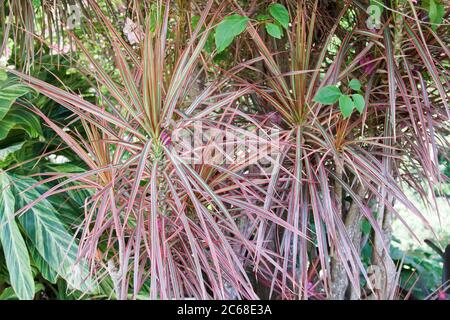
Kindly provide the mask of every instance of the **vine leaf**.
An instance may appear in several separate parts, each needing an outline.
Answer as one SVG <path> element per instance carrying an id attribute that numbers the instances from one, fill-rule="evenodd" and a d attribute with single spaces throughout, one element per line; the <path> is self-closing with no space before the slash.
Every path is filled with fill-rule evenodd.
<path id="1" fill-rule="evenodd" d="M 354 109 L 355 106 L 351 98 L 347 95 L 341 95 L 339 98 L 339 107 L 344 117 L 345 118 L 349 117 L 352 113 Z"/>
<path id="2" fill-rule="evenodd" d="M 281 27 L 279 25 L 272 23 L 267 23 L 266 26 L 266 30 L 268 33 L 268 34 L 277 39 L 281 39 L 283 35 L 283 31 Z"/>
<path id="3" fill-rule="evenodd" d="M 349 83 L 349 87 L 353 90 L 355 91 L 359 91 L 361 89 L 361 85 L 360 81 L 356 79 L 352 79 Z"/>
<path id="4" fill-rule="evenodd" d="M 360 94 L 353 94 L 352 97 L 354 104 L 355 108 L 361 113 L 362 113 L 365 107 L 365 101 L 364 97 Z"/>
<path id="5" fill-rule="evenodd" d="M 249 20 L 248 17 L 242 16 L 238 14 L 234 14 L 224 18 L 222 22 L 217 26 L 215 34 L 215 42 L 218 54 L 224 50 L 233 42 L 234 38 L 243 32 L 246 28 L 247 24 Z"/>
<path id="6" fill-rule="evenodd" d="M 289 26 L 289 13 L 287 9 L 283 5 L 276 3 L 269 5 L 269 12 L 274 19 L 280 23 L 283 27 L 287 29 Z"/>
<path id="7" fill-rule="evenodd" d="M 314 101 L 325 105 L 330 105 L 336 103 L 342 94 L 339 88 L 334 85 L 328 85 L 330 86 L 326 86 L 319 89 L 315 97 L 314 96 Z"/>

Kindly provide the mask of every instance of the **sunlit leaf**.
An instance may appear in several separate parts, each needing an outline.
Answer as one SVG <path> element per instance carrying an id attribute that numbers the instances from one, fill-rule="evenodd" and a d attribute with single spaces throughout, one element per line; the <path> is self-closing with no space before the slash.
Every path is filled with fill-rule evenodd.
<path id="1" fill-rule="evenodd" d="M 22 148 L 25 142 L 20 142 L 18 143 L 12 144 L 5 148 L 1 149 L 0 150 L 0 169 L 5 168 L 12 160 L 14 153 Z"/>
<path id="2" fill-rule="evenodd" d="M 7 80 L 8 77 L 6 71 L 0 68 L 0 82 Z"/>

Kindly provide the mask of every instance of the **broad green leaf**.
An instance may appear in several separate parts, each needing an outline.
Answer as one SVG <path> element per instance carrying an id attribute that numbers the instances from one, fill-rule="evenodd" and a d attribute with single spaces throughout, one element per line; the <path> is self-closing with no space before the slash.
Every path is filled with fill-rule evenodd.
<path id="1" fill-rule="evenodd" d="M 354 108 L 354 104 L 351 98 L 347 95 L 341 95 L 339 99 L 339 107 L 344 117 L 345 118 L 349 117 L 352 113 Z"/>
<path id="2" fill-rule="evenodd" d="M 365 107 L 365 101 L 364 97 L 360 94 L 353 94 L 352 97 L 354 104 L 355 108 L 361 113 L 362 113 Z"/>
<path id="3" fill-rule="evenodd" d="M 35 267 L 39 270 L 42 276 L 47 280 L 52 283 L 56 283 L 58 276 L 57 272 L 49 266 L 47 262 L 44 260 L 30 240 L 28 239 L 26 242 L 28 248 Z"/>
<path id="4" fill-rule="evenodd" d="M 443 20 L 443 18 L 445 14 L 445 9 L 443 5 L 437 0 L 429 0 L 429 16 L 430 22 L 434 24 L 432 27 L 434 28 L 432 29 L 436 29 L 437 25 L 441 24 Z"/>
<path id="5" fill-rule="evenodd" d="M 7 80 L 8 78 L 7 74 L 5 70 L 0 68 L 0 81 L 2 82 Z"/>
<path id="6" fill-rule="evenodd" d="M 17 300 L 18 298 L 13 288 L 9 287 L 3 290 L 0 295 L 0 301 L 7 300 Z"/>
<path id="7" fill-rule="evenodd" d="M 268 33 L 270 35 L 275 38 L 280 39 L 281 39 L 283 35 L 283 31 L 281 27 L 279 25 L 272 23 L 267 23 L 266 26 L 265 26 Z"/>
<path id="8" fill-rule="evenodd" d="M 349 83 L 349 87 L 353 90 L 355 91 L 359 91 L 361 89 L 361 85 L 360 81 L 356 79 L 352 79 Z"/>
<path id="9" fill-rule="evenodd" d="M 15 204 L 14 197 L 7 174 L 0 170 L 0 240 L 2 245 L 7 267 L 9 272 L 11 285 L 18 298 L 24 300 L 29 300 L 33 299 L 35 290 L 34 281 L 30 264 L 29 254 L 26 247 L 25 242 L 16 223 L 14 215 L 15 213 Z"/>
<path id="10" fill-rule="evenodd" d="M 245 16 L 241 16 L 238 14 L 233 14 L 233 15 L 225 17 L 221 23 L 217 26 L 215 34 L 215 42 L 218 53 L 224 50 L 233 42 L 234 38 L 243 32 L 246 28 L 249 19 Z"/>
<path id="11" fill-rule="evenodd" d="M 13 129 L 22 129 L 28 134 L 30 138 L 36 138 L 42 135 L 42 131 L 40 123 L 39 118 L 30 111 L 21 107 L 16 108 L 12 108 L 3 118 L 0 122 L 0 141 L 7 137 L 8 133 Z"/>
<path id="12" fill-rule="evenodd" d="M 276 3 L 269 5 L 269 12 L 274 19 L 280 23 L 283 27 L 287 29 L 289 26 L 289 12 L 283 5 Z"/>
<path id="13" fill-rule="evenodd" d="M 58 217 L 58 214 L 52 205 L 47 199 L 43 199 L 19 217 L 19 220 L 25 232 L 42 258 L 47 262 L 50 268 L 54 270 L 74 288 L 84 292 L 92 291 L 93 287 L 93 283 L 89 276 L 89 272 L 87 266 L 84 262 L 77 259 L 78 246 L 70 232 L 65 227 Z M 11 175 L 14 179 L 14 185 L 17 190 L 16 200 L 18 207 L 22 207 L 32 202 L 41 195 L 34 187 L 26 190 L 37 182 L 31 178 L 17 177 Z"/>
<path id="14" fill-rule="evenodd" d="M 3 290 L 0 295 L 0 301 L 5 300 L 17 300 L 19 299 L 17 295 L 11 287 L 8 287 Z M 35 289 L 34 294 L 44 290 L 46 288 L 40 283 L 35 283 Z"/>
<path id="15" fill-rule="evenodd" d="M 339 98 L 342 94 L 339 88 L 334 85 L 330 85 L 319 89 L 314 99 L 314 101 L 322 104 L 329 105 L 333 104 L 338 101 Z"/>
<path id="16" fill-rule="evenodd" d="M 12 104 L 20 97 L 29 92 L 28 88 L 18 83 L 10 81 L 0 82 L 0 119 L 1 121 L 10 109 Z"/>
<path id="17" fill-rule="evenodd" d="M 11 129 L 16 128 L 25 130 L 30 137 L 34 138 L 42 135 L 42 132 L 39 119 L 33 113 L 22 107 L 16 106 L 12 107 L 16 100 L 30 91 L 31 90 L 11 78 L 11 80 L 0 82 L 0 140 L 5 139 Z"/>
<path id="18" fill-rule="evenodd" d="M 1 149 L 0 150 L 0 169 L 7 167 L 10 163 L 14 161 L 14 155 L 17 151 L 21 149 L 25 143 L 24 141 L 18 143 L 12 144 L 5 148 Z"/>
<path id="19" fill-rule="evenodd" d="M 0 149 L 0 163 L 5 160 L 8 156 L 16 151 L 21 149 L 25 142 L 23 141 L 9 146 L 3 149 Z"/>

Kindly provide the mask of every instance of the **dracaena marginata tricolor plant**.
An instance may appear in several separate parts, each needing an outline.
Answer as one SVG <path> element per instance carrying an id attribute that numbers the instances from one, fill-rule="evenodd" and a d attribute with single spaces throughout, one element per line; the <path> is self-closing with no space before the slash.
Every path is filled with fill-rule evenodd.
<path id="1" fill-rule="evenodd" d="M 171 6 L 169 2 L 159 3 L 153 16 L 147 19 L 144 36 L 138 54 L 129 48 L 97 5 L 93 1 L 91 5 L 108 30 L 116 66 L 120 74 L 120 84 L 111 78 L 76 37 L 71 35 L 92 66 L 92 75 L 100 86 L 106 87 L 105 105 L 95 105 L 74 94 L 18 72 L 12 71 L 32 88 L 59 103 L 77 115 L 86 136 L 71 131 L 69 126 L 61 127 L 37 109 L 35 111 L 86 164 L 90 170 L 75 174 L 53 174 L 39 182 L 43 183 L 66 178 L 19 211 L 19 215 L 52 194 L 78 188 L 92 190 L 85 203 L 85 217 L 80 226 L 80 254 L 91 262 L 92 272 L 104 267 L 112 280 L 117 298 L 136 297 L 147 284 L 150 298 L 170 299 L 175 298 L 256 298 L 246 267 L 256 254 L 254 244 L 240 228 L 236 216 L 244 214 L 251 220 L 260 215 L 265 220 L 264 214 L 256 205 L 226 197 L 244 187 L 246 182 L 237 176 L 238 168 L 195 166 L 186 165 L 170 148 L 173 126 L 189 127 L 190 117 L 208 123 L 208 114 L 219 108 L 226 108 L 249 89 L 244 87 L 235 90 L 221 91 L 226 81 L 216 81 L 191 100 L 188 96 L 199 74 L 206 71 L 199 65 L 202 60 L 201 51 L 208 37 L 214 15 L 206 21 L 213 1 L 208 1 L 188 43 L 176 55 L 177 61 L 169 61 L 170 43 L 168 39 Z M 279 267 L 268 250 L 257 255 L 263 257 L 264 269 L 270 270 L 269 265 Z M 222 113 L 222 121 L 233 121 L 230 114 Z M 210 117 L 211 124 L 219 121 Z"/>

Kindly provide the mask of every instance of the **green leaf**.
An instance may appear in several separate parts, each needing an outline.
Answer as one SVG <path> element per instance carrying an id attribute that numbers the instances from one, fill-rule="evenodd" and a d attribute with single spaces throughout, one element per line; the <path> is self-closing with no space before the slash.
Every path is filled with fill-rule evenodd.
<path id="1" fill-rule="evenodd" d="M 200 16 L 198 15 L 194 15 L 193 17 L 192 15 L 191 21 L 191 25 L 194 30 L 196 28 L 198 23 L 200 19 Z"/>
<path id="2" fill-rule="evenodd" d="M 204 46 L 204 50 L 208 53 L 211 53 L 213 50 L 214 39 L 214 35 L 211 33 L 210 32 Z M 196 28 L 201 17 L 197 15 L 196 15 L 191 18 L 191 24 L 193 29 L 195 29 Z M 205 28 L 203 25 L 200 30 L 204 32 Z"/>
<path id="3" fill-rule="evenodd" d="M 25 232 L 42 258 L 46 261 L 50 268 L 54 270 L 74 288 L 84 292 L 92 292 L 93 288 L 93 282 L 89 277 L 89 271 L 85 262 L 77 259 L 78 246 L 72 235 L 65 227 L 58 217 L 58 214 L 52 205 L 46 198 L 37 203 L 30 209 L 20 216 L 19 220 Z M 14 179 L 14 185 L 17 190 L 16 198 L 17 206 L 21 208 L 37 199 L 41 194 L 35 187 L 31 187 L 37 182 L 30 178 L 15 176 L 11 175 Z"/>
<path id="4" fill-rule="evenodd" d="M 243 32 L 246 28 L 249 19 L 245 16 L 241 16 L 238 14 L 233 14 L 233 15 L 225 17 L 221 23 L 217 26 L 215 34 L 215 42 L 218 53 L 224 50 L 233 42 L 234 38 Z"/>
<path id="5" fill-rule="evenodd" d="M 330 85 L 319 89 L 315 97 L 314 96 L 314 101 L 322 104 L 329 105 L 333 104 L 338 101 L 339 98 L 342 94 L 339 88 L 334 85 Z"/>
<path id="6" fill-rule="evenodd" d="M 26 243 L 35 266 L 37 267 L 43 278 L 54 284 L 55 284 L 58 278 L 58 275 L 56 271 L 50 267 L 46 261 L 44 260 L 30 240 L 27 240 Z"/>
<path id="7" fill-rule="evenodd" d="M 0 140 L 5 139 L 10 131 L 10 130 L 15 129 L 19 129 L 23 130 L 27 133 L 30 138 L 36 138 L 43 135 L 39 119 L 36 115 L 26 109 L 19 106 L 18 108 L 12 108 L 3 118 L 0 122 Z"/>
<path id="8" fill-rule="evenodd" d="M 283 27 L 287 29 L 289 26 L 289 20 L 290 20 L 288 11 L 283 5 L 276 3 L 269 5 L 269 12 L 274 19 L 280 23 Z"/>
<path id="9" fill-rule="evenodd" d="M 349 117 L 352 113 L 354 108 L 354 104 L 351 98 L 347 95 L 341 95 L 339 98 L 339 107 L 344 117 L 345 118 Z"/>
<path id="10" fill-rule="evenodd" d="M 34 8 L 37 8 L 41 7 L 41 1 L 39 0 L 33 0 L 32 3 L 32 4 Z"/>
<path id="11" fill-rule="evenodd" d="M 269 23 L 265 26 L 268 33 L 270 35 L 275 38 L 280 39 L 281 39 L 283 35 L 283 31 L 281 27 L 278 25 L 273 23 Z"/>
<path id="12" fill-rule="evenodd" d="M 360 94 L 353 94 L 352 97 L 354 104 L 355 108 L 361 113 L 362 113 L 365 107 L 365 101 L 364 97 Z"/>
<path id="13" fill-rule="evenodd" d="M 6 300 L 17 300 L 17 296 L 13 288 L 9 287 L 7 288 L 5 288 L 0 295 L 0 299 L 1 301 Z"/>
<path id="14" fill-rule="evenodd" d="M 429 3 L 429 16 L 430 22 L 434 24 L 432 27 L 435 29 L 437 28 L 437 25 L 441 24 L 443 20 L 443 18 L 445 14 L 445 9 L 443 5 L 437 0 L 430 0 Z"/>
<path id="15" fill-rule="evenodd" d="M 0 82 L 5 81 L 8 79 L 8 76 L 5 70 L 0 68 Z"/>
<path id="16" fill-rule="evenodd" d="M 17 295 L 11 287 L 7 287 L 1 292 L 0 297 L 0 301 L 5 300 L 18 300 L 18 296 Z M 46 289 L 45 288 L 41 283 L 35 283 L 35 290 L 34 294 L 35 294 Z"/>
<path id="17" fill-rule="evenodd" d="M 25 141 L 23 141 L 18 143 L 12 144 L 5 148 L 1 149 L 0 150 L 0 169 L 4 168 L 10 164 L 14 159 L 14 155 L 17 151 L 21 149 L 25 143 Z M 4 140 L 3 143 L 5 142 Z"/>
<path id="18" fill-rule="evenodd" d="M 368 234 L 369 236 L 372 227 L 370 223 L 367 219 L 363 219 L 363 220 L 361 224 L 361 230 L 363 234 L 367 236 Z"/>
<path id="19" fill-rule="evenodd" d="M 24 129 L 31 138 L 35 138 L 42 135 L 42 131 L 38 117 L 31 112 L 24 108 L 19 106 L 13 106 L 14 102 L 20 97 L 31 91 L 30 89 L 17 82 L 15 79 L 11 79 L 11 80 L 0 82 L 0 140 L 4 140 L 12 128 Z"/>
<path id="20" fill-rule="evenodd" d="M 13 103 L 20 97 L 29 92 L 28 88 L 18 83 L 9 81 L 5 82 L 0 82 L 0 119 L 1 121 L 10 109 Z"/>
<path id="21" fill-rule="evenodd" d="M 353 90 L 355 91 L 359 91 L 361 89 L 361 85 L 360 81 L 356 79 L 352 79 L 349 83 L 349 87 Z"/>
<path id="22" fill-rule="evenodd" d="M 150 7 L 150 19 L 149 23 L 150 30 L 151 32 L 155 32 L 157 23 L 158 9 L 154 2 Z"/>
<path id="23" fill-rule="evenodd" d="M 24 300 L 29 300 L 33 299 L 35 290 L 34 281 L 30 264 L 29 255 L 24 240 L 16 223 L 14 215 L 15 211 L 14 195 L 11 189 L 10 181 L 6 173 L 0 170 L 0 239 L 3 249 L 7 267 L 9 272 L 11 285 L 18 298 Z"/>

